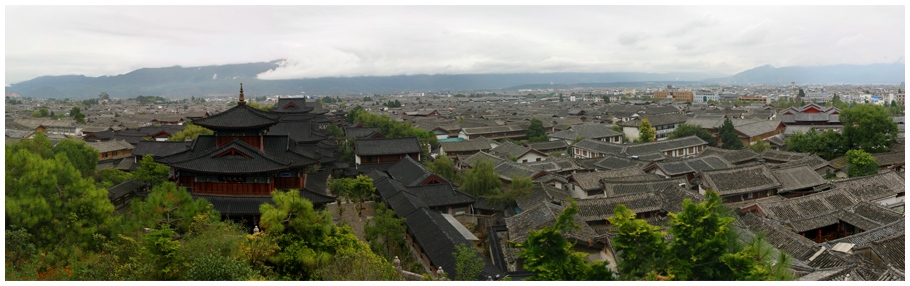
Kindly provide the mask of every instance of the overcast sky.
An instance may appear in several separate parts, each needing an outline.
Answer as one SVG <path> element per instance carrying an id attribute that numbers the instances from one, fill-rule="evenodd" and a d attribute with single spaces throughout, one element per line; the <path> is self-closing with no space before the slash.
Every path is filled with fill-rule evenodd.
<path id="1" fill-rule="evenodd" d="M 733 74 L 768 63 L 775 66 L 887 63 L 904 62 L 905 40 L 905 6 L 409 6 L 405 7 L 331 6 L 5 6 L 5 79 L 7 85 L 46 75 L 82 74 L 88 76 L 116 75 L 147 67 L 222 65 L 287 59 L 282 68 L 260 75 L 261 79 L 278 79 L 335 76 L 535 72 L 708 72 Z"/>

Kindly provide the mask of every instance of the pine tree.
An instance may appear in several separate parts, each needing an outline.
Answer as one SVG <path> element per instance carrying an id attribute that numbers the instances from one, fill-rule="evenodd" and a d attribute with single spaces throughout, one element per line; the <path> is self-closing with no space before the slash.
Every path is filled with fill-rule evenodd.
<path id="1" fill-rule="evenodd" d="M 722 148 L 727 149 L 738 150 L 743 148 L 744 146 L 741 140 L 740 140 L 730 119 L 726 118 L 722 126 L 718 129 L 718 134 L 721 140 Z"/>

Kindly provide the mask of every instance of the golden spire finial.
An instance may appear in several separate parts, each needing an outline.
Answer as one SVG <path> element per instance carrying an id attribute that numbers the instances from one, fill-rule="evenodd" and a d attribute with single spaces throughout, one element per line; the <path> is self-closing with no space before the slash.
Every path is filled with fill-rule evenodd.
<path id="1" fill-rule="evenodd" d="M 238 105 L 245 105 L 245 103 L 243 91 L 242 83 L 240 83 L 240 93 L 238 103 Z"/>

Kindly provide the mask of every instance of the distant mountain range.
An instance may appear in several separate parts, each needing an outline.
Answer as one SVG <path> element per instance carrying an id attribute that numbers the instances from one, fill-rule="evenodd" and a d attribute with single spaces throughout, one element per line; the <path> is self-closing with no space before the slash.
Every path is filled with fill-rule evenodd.
<path id="1" fill-rule="evenodd" d="M 234 95 L 238 92 L 239 82 L 243 82 L 247 96 L 272 95 L 299 95 L 391 93 L 413 91 L 454 91 L 583 87 L 610 87 L 639 85 L 643 83 L 684 85 L 695 84 L 787 84 L 794 82 L 801 84 L 845 83 L 850 84 L 899 83 L 904 80 L 904 64 L 842 65 L 811 67 L 793 67 L 775 68 L 771 66 L 762 66 L 728 77 L 719 74 L 703 73 L 641 73 L 625 72 L 603 73 L 535 73 L 511 74 L 412 75 L 351 77 L 334 77 L 280 80 L 259 80 L 256 75 L 279 67 L 279 61 L 196 67 L 186 67 L 144 68 L 125 74 L 113 76 L 89 77 L 80 75 L 44 76 L 5 87 L 7 93 L 17 93 L 24 97 L 85 99 L 95 97 L 103 91 L 114 97 L 129 98 L 141 95 L 171 98 Z"/>

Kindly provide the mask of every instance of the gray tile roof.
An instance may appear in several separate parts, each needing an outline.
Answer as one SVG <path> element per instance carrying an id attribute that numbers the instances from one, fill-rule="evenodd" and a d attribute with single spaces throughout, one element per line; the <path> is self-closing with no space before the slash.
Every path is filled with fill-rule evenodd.
<path id="1" fill-rule="evenodd" d="M 108 140 L 110 141 L 85 142 L 86 145 L 94 149 L 100 153 L 115 151 L 120 150 L 133 150 L 135 146 L 123 140 Z"/>
<path id="2" fill-rule="evenodd" d="M 740 218 L 753 232 L 764 232 L 766 241 L 773 246 L 783 251 L 798 260 L 805 260 L 812 256 L 819 248 L 816 243 L 809 239 L 790 230 L 785 228 L 777 222 L 757 216 L 751 213 L 747 213 Z"/>
<path id="3" fill-rule="evenodd" d="M 771 172 L 781 185 L 777 192 L 788 192 L 801 189 L 806 189 L 824 184 L 828 182 L 812 169 L 807 166 L 799 166 L 795 167 L 776 169 L 772 169 Z"/>
<path id="4" fill-rule="evenodd" d="M 601 179 L 605 197 L 614 197 L 644 193 L 651 193 L 670 188 L 679 187 L 680 183 L 686 186 L 688 185 L 685 178 L 669 179 L 665 180 L 656 178 L 644 181 L 633 181 L 629 182 L 623 181 L 614 181 L 609 178 Z"/>
<path id="5" fill-rule="evenodd" d="M 481 151 L 485 151 L 489 152 L 492 148 L 490 142 L 485 138 L 479 138 L 477 139 L 458 142 L 440 142 L 440 148 L 446 152 L 466 152 Z"/>
<path id="6" fill-rule="evenodd" d="M 556 141 L 539 142 L 535 142 L 527 143 L 529 148 L 544 152 L 548 152 L 552 150 L 559 150 L 564 151 L 568 148 L 568 144 L 563 140 L 554 140 Z"/>
<path id="7" fill-rule="evenodd" d="M 460 155 L 459 159 L 460 163 L 472 168 L 481 161 L 486 161 L 490 162 L 494 166 L 505 160 L 501 158 L 482 151 L 462 159 Z"/>
<path id="8" fill-rule="evenodd" d="M 546 172 L 542 170 L 534 168 L 525 164 L 516 163 L 509 160 L 503 160 L 498 164 L 494 166 L 494 172 L 498 174 L 500 178 L 507 181 L 511 181 L 513 176 L 533 178 L 538 175 Z"/>
<path id="9" fill-rule="evenodd" d="M 783 151 L 767 149 L 760 154 L 761 158 L 767 161 L 774 162 L 785 162 L 794 161 L 806 157 L 810 155 L 809 153 L 803 153 Z"/>
<path id="10" fill-rule="evenodd" d="M 669 176 L 674 176 L 683 174 L 700 172 L 708 170 L 731 168 L 733 165 L 726 160 L 719 156 L 715 155 L 713 156 L 704 156 L 682 160 L 683 161 L 667 162 L 655 163 L 655 166 Z"/>
<path id="11" fill-rule="evenodd" d="M 630 168 L 624 168 L 615 170 L 598 172 L 580 173 L 573 174 L 568 178 L 572 181 L 576 182 L 581 189 L 586 191 L 600 189 L 602 188 L 600 181 L 605 178 L 613 178 L 640 175 L 645 175 L 647 174 L 640 169 L 632 167 Z"/>
<path id="12" fill-rule="evenodd" d="M 491 153 L 498 155 L 504 158 L 508 158 L 509 156 L 513 156 L 516 158 L 520 157 L 527 153 L 531 151 L 531 148 L 526 147 L 517 145 L 511 142 L 505 142 L 492 149 L 491 148 Z"/>
<path id="13" fill-rule="evenodd" d="M 213 130 L 226 129 L 226 130 L 235 129 L 240 129 L 263 128 L 277 124 L 281 115 L 275 113 L 259 110 L 246 105 L 237 105 L 225 111 L 203 118 L 195 120 L 194 124 Z"/>
<path id="14" fill-rule="evenodd" d="M 293 142 L 289 140 L 287 136 L 273 136 L 269 135 L 263 136 L 263 149 L 256 148 L 238 139 L 218 147 L 214 136 L 200 136 L 195 140 L 191 149 L 184 152 L 158 158 L 157 160 L 174 168 L 212 173 L 229 173 L 238 174 L 257 173 L 284 170 L 306 166 L 312 164 L 318 163 L 318 158 L 311 158 L 293 151 Z M 223 153 L 233 149 L 239 153 L 231 155 Z"/>
<path id="15" fill-rule="evenodd" d="M 354 142 L 354 147 L 355 153 L 359 156 L 388 155 L 421 153 L 422 149 L 418 140 L 417 137 L 406 137 L 404 138 L 388 138 L 366 139 L 356 139 Z"/>
<path id="16" fill-rule="evenodd" d="M 518 243 L 524 242 L 527 238 L 530 230 L 538 230 L 553 225 L 557 217 L 564 209 L 564 207 L 547 202 L 528 210 L 524 210 L 521 213 L 511 217 L 505 218 L 510 241 Z M 574 217 L 575 224 L 580 228 L 564 235 L 569 239 L 573 239 L 583 241 L 592 241 L 599 236 L 582 218 L 578 213 Z"/>
<path id="17" fill-rule="evenodd" d="M 781 185 L 766 166 L 762 165 L 756 165 L 754 166 L 732 168 L 706 171 L 702 173 L 702 182 L 705 188 L 714 191 L 723 196 L 742 194 L 765 190 L 778 189 Z"/>
<path id="18" fill-rule="evenodd" d="M 706 156 L 719 155 L 730 163 L 736 165 L 755 161 L 759 159 L 760 155 L 748 148 L 746 148 L 739 150 L 730 150 L 714 147 L 706 146 L 703 151 L 697 156 Z"/>
<path id="19" fill-rule="evenodd" d="M 432 174 L 424 165 L 414 160 L 408 156 L 398 162 L 388 169 L 386 170 L 391 177 L 392 178 L 400 182 L 406 186 L 417 186 L 430 177 Z"/>
<path id="20" fill-rule="evenodd" d="M 905 192 L 905 180 L 895 172 L 887 172 L 875 175 L 838 180 L 831 182 L 835 189 L 839 189 L 844 190 L 853 196 L 864 201 L 871 201 L 884 198 L 895 197 L 898 193 Z"/>
<path id="21" fill-rule="evenodd" d="M 775 202 L 759 202 L 757 204 L 764 214 L 768 217 L 782 223 L 816 216 L 822 214 L 834 214 L 833 212 L 848 208 L 856 204 L 858 200 L 848 193 L 842 190 L 831 190 L 804 196 Z"/>

